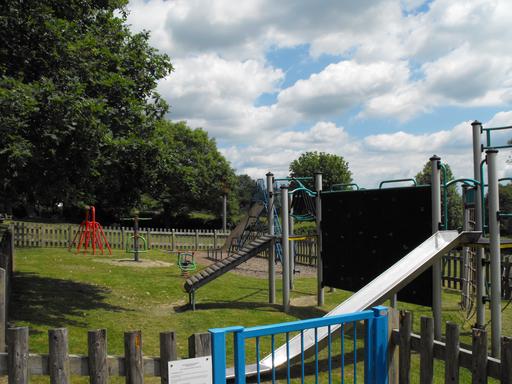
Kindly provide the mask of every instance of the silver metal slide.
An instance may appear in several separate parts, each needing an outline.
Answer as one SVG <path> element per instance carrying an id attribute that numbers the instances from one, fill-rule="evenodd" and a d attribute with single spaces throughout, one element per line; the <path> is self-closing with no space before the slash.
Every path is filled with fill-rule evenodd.
<path id="1" fill-rule="evenodd" d="M 324 316 L 331 316 L 361 311 L 383 302 L 404 287 L 432 265 L 443 255 L 460 245 L 477 241 L 481 234 L 480 232 L 463 232 L 459 234 L 457 231 L 439 231 L 433 235 L 409 253 L 388 269 Z M 289 340 L 289 358 L 293 359 L 301 354 L 301 337 L 298 335 Z M 287 362 L 286 344 L 276 349 L 274 353 L 274 363 L 276 368 Z M 314 329 L 304 331 L 304 351 L 314 346 L 315 342 Z M 261 373 L 272 370 L 272 356 L 270 355 L 262 359 L 259 363 Z M 327 337 L 329 331 L 325 327 L 317 329 L 317 338 L 318 342 Z M 246 375 L 256 375 L 256 364 L 246 367 Z M 233 378 L 233 370 L 229 369 L 227 373 Z M 340 326 L 331 326 L 332 333 Z"/>

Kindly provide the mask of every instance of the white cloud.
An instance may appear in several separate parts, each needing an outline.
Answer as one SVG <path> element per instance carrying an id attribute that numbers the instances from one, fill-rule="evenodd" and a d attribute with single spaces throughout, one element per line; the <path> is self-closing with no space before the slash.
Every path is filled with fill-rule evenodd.
<path id="1" fill-rule="evenodd" d="M 277 122 L 284 118 L 282 112 L 270 107 L 257 107 L 253 105 L 255 99 L 262 93 L 271 93 L 277 90 L 283 75 L 282 70 L 264 66 L 260 61 L 248 60 L 244 62 L 226 60 L 212 54 L 205 54 L 200 56 L 174 60 L 175 72 L 160 82 L 158 90 L 169 102 L 171 106 L 171 117 L 176 120 L 185 119 L 191 124 L 201 126 L 208 130 L 213 136 L 236 140 L 241 137 L 259 134 L 255 129 L 259 126 L 262 130 L 269 126 L 264 121 Z"/>
<path id="2" fill-rule="evenodd" d="M 363 187 L 372 188 L 377 187 L 379 182 L 386 179 L 397 179 L 414 177 L 433 154 L 440 155 L 442 161 L 450 165 L 456 177 L 473 177 L 472 129 L 470 121 L 463 121 L 452 128 L 428 134 L 415 134 L 400 132 L 390 134 L 372 135 L 359 139 L 349 135 L 343 127 L 339 127 L 331 122 L 320 122 L 303 132 L 284 131 L 271 141 L 260 140 L 243 148 L 235 146 L 225 149 L 224 153 L 240 173 L 246 173 L 255 178 L 263 178 L 266 172 L 271 171 L 279 176 L 287 176 L 289 163 L 307 151 L 322 151 L 343 156 L 348 162 L 356 183 Z M 498 155 L 498 172 L 500 177 L 512 176 L 512 166 L 506 163 L 509 154 L 508 150 Z M 499 112 L 483 126 L 494 126 L 512 121 L 512 111 Z"/>
<path id="3" fill-rule="evenodd" d="M 512 59 L 509 54 L 512 37 L 512 2 L 505 0 L 433 0 L 373 0 L 351 1 L 325 0 L 318 2 L 307 0 L 249 0 L 237 3 L 225 0 L 132 0 L 128 7 L 132 11 L 129 18 L 134 30 L 151 29 L 151 43 L 171 56 L 176 71 L 160 83 L 159 90 L 172 106 L 170 118 L 187 120 L 191 126 L 202 126 L 223 145 L 225 153 L 239 171 L 261 176 L 270 169 L 285 174 L 290 161 L 306 150 L 320 150 L 345 155 L 359 181 L 365 185 L 374 185 L 376 179 L 409 177 L 414 175 L 435 151 L 449 163 L 457 175 L 472 175 L 469 122 L 436 132 L 419 133 L 407 122 L 416 117 L 451 107 L 466 108 L 468 117 L 476 115 L 471 108 L 482 107 L 506 110 L 512 105 Z M 291 83 L 282 69 L 274 67 L 266 61 L 267 50 L 305 45 L 313 59 L 320 59 L 324 53 L 340 55 L 339 61 L 310 73 L 299 73 L 302 79 Z M 375 132 L 362 139 L 350 124 L 354 121 L 347 113 L 358 113 L 359 118 L 384 119 L 399 120 L 400 132 L 385 134 Z M 512 112 L 500 112 L 484 125 L 511 125 Z M 273 105 L 257 106 L 258 99 L 265 93 L 275 94 L 277 100 Z M 496 140 L 507 140 L 507 133 L 497 132 Z M 311 128 L 295 132 L 294 127 L 307 125 Z M 504 174 L 511 171 L 502 163 L 499 170 Z M 329 121 L 346 121 L 344 128 Z M 302 63 L 294 63 L 294 68 L 302 69 Z"/>
<path id="4" fill-rule="evenodd" d="M 344 61 L 327 66 L 321 73 L 312 75 L 306 80 L 299 80 L 292 86 L 282 91 L 278 98 L 278 107 L 291 108 L 306 117 L 325 116 L 343 112 L 358 105 L 368 98 L 389 91 L 406 82 L 409 75 L 408 69 L 405 63 L 395 63 L 377 62 L 369 64 L 362 64 L 352 61 Z"/>

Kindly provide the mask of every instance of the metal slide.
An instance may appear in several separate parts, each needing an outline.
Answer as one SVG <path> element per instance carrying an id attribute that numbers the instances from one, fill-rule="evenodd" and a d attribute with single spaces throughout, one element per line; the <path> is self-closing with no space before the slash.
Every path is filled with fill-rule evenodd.
<path id="1" fill-rule="evenodd" d="M 364 310 L 381 303 L 398 291 L 431 266 L 442 256 L 454 248 L 463 244 L 477 241 L 481 234 L 480 232 L 463 232 L 459 234 L 457 231 L 439 231 L 433 235 L 409 253 L 388 269 L 324 316 L 330 316 L 351 313 Z M 301 354 L 301 337 L 298 335 L 289 340 L 289 358 L 293 359 Z M 276 368 L 287 362 L 286 344 L 276 349 L 274 353 L 274 363 Z M 314 329 L 304 331 L 304 351 L 315 345 Z M 270 371 L 272 367 L 272 356 L 268 355 L 259 362 L 261 373 Z M 318 342 L 327 337 L 328 331 L 325 327 L 317 329 L 317 338 Z M 256 375 L 256 365 L 246 366 L 246 375 Z M 332 333 L 340 326 L 331 326 Z M 233 372 L 230 368 L 227 373 L 233 378 Z"/>

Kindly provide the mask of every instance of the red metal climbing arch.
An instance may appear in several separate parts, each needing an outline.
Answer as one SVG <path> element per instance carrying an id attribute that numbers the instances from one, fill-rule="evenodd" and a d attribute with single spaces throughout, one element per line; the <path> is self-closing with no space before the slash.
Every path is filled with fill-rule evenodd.
<path id="1" fill-rule="evenodd" d="M 103 255 L 104 249 L 108 249 L 110 255 L 112 254 L 110 246 L 100 223 L 95 220 L 95 206 L 86 207 L 85 216 L 85 220 L 81 223 L 78 231 L 75 235 L 73 240 L 69 248 L 70 250 L 76 243 L 76 251 L 78 254 L 83 246 L 83 252 L 86 253 L 88 248 L 92 248 L 92 253 L 95 254 L 97 248 L 100 250 Z"/>

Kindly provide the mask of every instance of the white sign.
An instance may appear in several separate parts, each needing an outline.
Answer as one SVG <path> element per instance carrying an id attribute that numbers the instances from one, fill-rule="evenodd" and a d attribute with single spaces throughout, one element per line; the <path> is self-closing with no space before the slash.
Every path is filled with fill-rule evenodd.
<path id="1" fill-rule="evenodd" d="M 169 384 L 212 384 L 212 360 L 210 355 L 205 357 L 201 357 L 168 362 L 168 374 Z"/>

